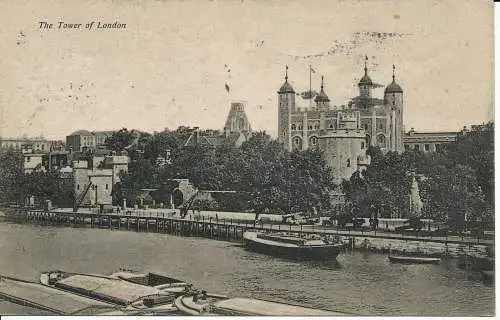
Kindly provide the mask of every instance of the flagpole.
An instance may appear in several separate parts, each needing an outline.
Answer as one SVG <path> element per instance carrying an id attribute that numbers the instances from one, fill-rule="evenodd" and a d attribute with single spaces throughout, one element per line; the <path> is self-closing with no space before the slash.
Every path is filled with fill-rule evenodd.
<path id="1" fill-rule="evenodd" d="M 309 65 L 310 73 L 310 89 L 309 93 L 310 107 L 310 111 L 312 108 L 312 69 L 311 65 Z"/>

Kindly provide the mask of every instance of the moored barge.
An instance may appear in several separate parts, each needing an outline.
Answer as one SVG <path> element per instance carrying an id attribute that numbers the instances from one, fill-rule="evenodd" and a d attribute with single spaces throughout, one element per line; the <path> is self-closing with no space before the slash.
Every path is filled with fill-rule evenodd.
<path id="1" fill-rule="evenodd" d="M 248 231 L 243 234 L 245 245 L 250 250 L 275 256 L 279 256 L 302 260 L 324 260 L 335 259 L 340 252 L 347 246 L 339 240 L 328 240 L 316 235 L 311 235 L 307 238 L 299 237 L 295 235 L 277 232 L 268 232 Z"/>

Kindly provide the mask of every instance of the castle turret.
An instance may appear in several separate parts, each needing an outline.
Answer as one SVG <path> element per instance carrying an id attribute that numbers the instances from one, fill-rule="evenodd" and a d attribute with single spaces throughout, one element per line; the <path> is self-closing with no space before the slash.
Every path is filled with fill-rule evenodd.
<path id="1" fill-rule="evenodd" d="M 400 85 L 396 83 L 395 78 L 395 67 L 393 64 L 393 69 L 392 82 L 385 88 L 384 95 L 384 102 L 387 107 L 391 109 L 391 149 L 398 152 L 402 152 L 404 151 L 402 138 L 404 134 L 403 117 L 404 106 L 403 103 L 403 91 Z"/>
<path id="2" fill-rule="evenodd" d="M 372 80 L 371 79 L 368 75 L 367 63 L 368 57 L 366 57 L 365 60 L 364 75 L 361 79 L 358 84 L 360 97 L 365 98 L 371 98 L 371 91 L 373 84 Z"/>
<path id="3" fill-rule="evenodd" d="M 246 115 L 245 110 L 245 102 L 241 101 L 237 102 L 232 102 L 228 116 L 226 120 L 224 128 L 225 134 L 228 137 L 230 133 L 251 132 L 251 128 L 250 123 Z"/>
<path id="4" fill-rule="evenodd" d="M 322 75 L 321 80 L 321 88 L 320 92 L 315 98 L 316 105 L 318 110 L 326 110 L 329 108 L 329 104 L 330 100 L 329 98 L 324 91 L 324 78 Z"/>
<path id="5" fill-rule="evenodd" d="M 295 113 L 295 92 L 292 86 L 288 82 L 288 66 L 286 66 L 285 79 L 285 83 L 281 87 L 278 92 L 278 98 L 279 102 L 278 111 L 278 141 L 284 144 L 284 145 L 287 150 L 291 150 L 291 113 Z"/>

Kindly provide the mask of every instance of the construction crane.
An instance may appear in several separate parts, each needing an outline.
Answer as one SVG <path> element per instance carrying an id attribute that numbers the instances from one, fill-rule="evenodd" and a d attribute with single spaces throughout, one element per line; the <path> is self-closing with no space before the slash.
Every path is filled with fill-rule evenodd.
<path id="1" fill-rule="evenodd" d="M 81 195 L 78 199 L 75 199 L 75 204 L 73 208 L 73 212 L 77 212 L 79 207 L 80 207 L 87 193 L 93 184 L 90 181 L 89 183 Z"/>

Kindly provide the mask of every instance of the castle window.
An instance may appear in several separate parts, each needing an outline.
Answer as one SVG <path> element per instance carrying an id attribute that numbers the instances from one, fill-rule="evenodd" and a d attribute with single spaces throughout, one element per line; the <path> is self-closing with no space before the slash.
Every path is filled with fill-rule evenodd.
<path id="1" fill-rule="evenodd" d="M 347 159 L 347 167 L 350 167 L 351 163 L 350 165 L 350 159 Z"/>
<path id="2" fill-rule="evenodd" d="M 365 142 L 361 142 L 361 149 L 364 149 L 365 147 Z"/>
<path id="3" fill-rule="evenodd" d="M 291 126 L 291 130 L 296 130 L 296 124 L 292 124 Z"/>
<path id="4" fill-rule="evenodd" d="M 319 130 L 320 126 L 319 123 L 316 123 L 314 126 L 315 130 Z"/>
<path id="5" fill-rule="evenodd" d="M 368 130 L 368 125 L 366 122 L 364 125 L 364 129 L 367 130 Z"/>
<path id="6" fill-rule="evenodd" d="M 430 145 L 429 144 L 425 144 L 424 147 L 425 151 L 430 151 Z"/>
<path id="7" fill-rule="evenodd" d="M 415 150 L 420 150 L 420 145 L 416 144 L 414 147 Z"/>
<path id="8" fill-rule="evenodd" d="M 108 191 L 108 187 L 109 187 L 107 183 L 105 186 L 106 191 L 107 189 Z"/>
<path id="9" fill-rule="evenodd" d="M 300 124 L 298 127 L 298 130 L 302 130 L 303 128 L 302 124 L 301 126 Z"/>
<path id="10" fill-rule="evenodd" d="M 81 189 L 80 188 L 79 184 L 77 184 L 77 190 Z"/>
<path id="11" fill-rule="evenodd" d="M 312 130 L 313 126 L 312 128 L 312 125 L 308 125 L 308 130 Z"/>
<path id="12" fill-rule="evenodd" d="M 410 148 L 408 144 L 404 144 L 404 148 L 405 150 L 409 150 Z"/>
<path id="13" fill-rule="evenodd" d="M 311 145 L 316 146 L 318 142 L 318 141 L 317 137 L 313 137 L 315 136 L 311 137 L 310 141 L 311 143 Z"/>
<path id="14" fill-rule="evenodd" d="M 297 137 L 294 139 L 294 144 L 296 145 L 300 145 L 301 139 Z"/>
<path id="15" fill-rule="evenodd" d="M 31 158 L 30 157 L 26 157 L 26 162 L 30 162 Z"/>
<path id="16" fill-rule="evenodd" d="M 329 129 L 333 129 L 334 128 L 332 123 L 331 125 L 330 123 L 329 128 Z"/>
<path id="17" fill-rule="evenodd" d="M 435 144 L 435 149 L 436 151 L 440 151 L 441 149 L 441 144 Z"/>
<path id="18" fill-rule="evenodd" d="M 378 126 L 381 131 L 384 127 L 383 124 L 383 123 L 379 123 L 379 126 Z"/>
<path id="19" fill-rule="evenodd" d="M 381 134 L 377 136 L 377 143 L 379 147 L 384 148 L 386 145 L 386 139 L 384 135 L 382 134 Z"/>

